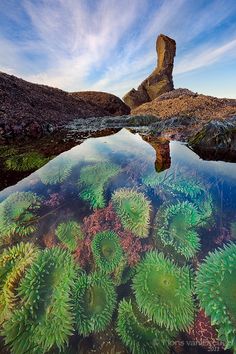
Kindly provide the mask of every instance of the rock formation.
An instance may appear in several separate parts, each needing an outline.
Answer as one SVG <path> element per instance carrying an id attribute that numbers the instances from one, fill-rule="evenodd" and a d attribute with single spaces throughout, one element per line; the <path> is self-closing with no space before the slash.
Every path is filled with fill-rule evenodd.
<path id="1" fill-rule="evenodd" d="M 156 43 L 156 49 L 158 57 L 157 66 L 150 76 L 143 81 L 137 90 L 133 89 L 126 94 L 123 98 L 124 102 L 132 109 L 144 103 L 151 101 L 166 92 L 173 90 L 174 86 L 173 84 L 172 73 L 173 69 L 174 59 L 176 52 L 176 42 L 172 39 L 162 34 L 158 36 Z"/>
<path id="2" fill-rule="evenodd" d="M 85 101 L 89 103 L 91 102 L 97 105 L 101 110 L 105 109 L 109 114 L 109 116 L 117 116 L 128 115 L 130 112 L 130 108 L 118 97 L 112 94 L 103 92 L 93 91 L 83 91 L 79 92 L 75 92 L 70 94 L 72 97 L 77 98 L 83 99 Z"/>
<path id="3" fill-rule="evenodd" d="M 50 131 L 54 128 L 67 123 L 76 118 L 100 117 L 109 116 L 113 116 L 125 114 L 129 114 L 130 110 L 118 97 L 107 93 L 96 92 L 88 93 L 77 93 L 71 94 L 62 90 L 42 85 L 31 83 L 11 75 L 0 72 L 0 137 L 7 137 L 24 136 L 37 137 L 46 131 Z"/>

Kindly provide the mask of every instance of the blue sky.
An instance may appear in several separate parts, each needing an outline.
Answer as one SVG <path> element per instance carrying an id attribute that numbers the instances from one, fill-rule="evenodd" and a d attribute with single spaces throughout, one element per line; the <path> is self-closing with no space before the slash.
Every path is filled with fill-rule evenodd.
<path id="1" fill-rule="evenodd" d="M 0 70 L 23 78 L 30 81 L 57 87 L 70 91 L 95 90 L 111 92 L 121 97 L 130 89 L 137 86 L 154 68 L 156 64 L 155 40 L 158 34 L 163 33 L 175 39 L 177 43 L 177 55 L 175 59 L 174 79 L 175 87 L 186 87 L 194 91 L 216 96 L 236 98 L 236 0 L 0 0 Z"/>

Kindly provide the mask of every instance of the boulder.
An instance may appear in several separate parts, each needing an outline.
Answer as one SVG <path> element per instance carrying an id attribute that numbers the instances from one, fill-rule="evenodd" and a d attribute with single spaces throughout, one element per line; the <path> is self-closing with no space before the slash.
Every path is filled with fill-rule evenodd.
<path id="1" fill-rule="evenodd" d="M 132 109 L 144 103 L 149 102 L 156 98 L 164 93 L 171 91 L 174 88 L 172 74 L 174 62 L 174 58 L 176 53 L 176 42 L 171 38 L 162 34 L 158 36 L 156 43 L 156 49 L 158 58 L 157 62 L 157 66 L 150 76 L 143 81 L 137 90 L 133 89 L 126 94 L 123 98 L 124 102 Z"/>
<path id="2" fill-rule="evenodd" d="M 92 91 L 79 91 L 81 92 L 76 92 L 69 94 L 74 98 L 83 99 L 85 102 L 92 103 L 96 104 L 102 111 L 105 107 L 105 109 L 111 117 L 112 116 L 117 116 L 126 115 L 130 114 L 130 108 L 118 97 L 112 94 L 104 92 Z"/>
<path id="3" fill-rule="evenodd" d="M 227 120 L 213 120 L 204 125 L 196 134 L 189 138 L 188 142 L 193 151 L 195 151 L 201 158 L 209 160 L 213 159 L 218 160 L 230 161 L 235 162 L 236 160 L 236 117 L 232 117 L 231 119 Z"/>

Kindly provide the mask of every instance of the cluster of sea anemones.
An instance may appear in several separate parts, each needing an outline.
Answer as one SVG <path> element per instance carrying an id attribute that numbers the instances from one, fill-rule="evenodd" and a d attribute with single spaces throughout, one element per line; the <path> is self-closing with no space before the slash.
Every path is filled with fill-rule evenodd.
<path id="1" fill-rule="evenodd" d="M 235 305 L 236 245 L 232 243 L 208 255 L 195 274 L 188 264 L 200 249 L 200 229 L 206 226 L 212 215 L 212 198 L 205 193 L 203 185 L 197 181 L 167 173 L 145 175 L 142 179 L 144 185 L 140 188 L 121 188 L 117 177 L 122 171 L 120 166 L 109 161 L 93 162 L 81 167 L 77 177 L 75 199 L 79 201 L 84 200 L 86 210 L 96 209 L 81 222 L 76 213 L 63 216 L 63 221 L 53 223 L 53 247 L 40 250 L 35 244 L 40 234 L 38 209 L 43 205 L 51 209 L 60 207 L 60 201 L 52 191 L 74 174 L 74 162 L 61 157 L 49 163 L 37 173 L 41 181 L 56 198 L 41 204 L 42 198 L 32 192 L 15 192 L 0 203 L 0 226 L 1 240 L 10 240 L 18 236 L 33 236 L 30 244 L 28 238 L 23 242 L 4 250 L 0 257 L 0 322 L 5 343 L 13 353 L 20 354 L 28 352 L 42 353 L 64 351 L 73 333 L 85 337 L 104 330 L 112 325 L 121 341 L 132 354 L 167 353 L 178 332 L 190 332 L 195 324 L 194 315 L 199 304 L 216 327 L 218 338 L 224 342 L 226 348 L 236 349 L 236 309 Z M 150 190 L 158 188 L 166 189 L 152 208 L 151 199 L 155 194 L 147 194 Z M 183 259 L 182 266 L 169 255 L 180 255 Z M 170 198 L 168 203 L 162 199 L 164 195 Z M 231 235 L 235 229 L 231 224 Z M 194 292 L 198 298 L 194 302 Z M 123 284 L 129 284 L 124 290 Z"/>

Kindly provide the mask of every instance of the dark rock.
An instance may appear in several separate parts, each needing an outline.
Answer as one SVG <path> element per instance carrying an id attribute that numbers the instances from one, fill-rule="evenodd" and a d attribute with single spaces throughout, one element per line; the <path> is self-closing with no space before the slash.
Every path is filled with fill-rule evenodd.
<path id="1" fill-rule="evenodd" d="M 172 39 L 162 34 L 158 36 L 156 43 L 156 49 L 158 57 L 157 66 L 150 76 L 143 81 L 137 90 L 133 89 L 126 94 L 123 98 L 124 102 L 132 109 L 133 109 L 144 103 L 151 101 L 164 93 L 171 91 L 174 88 L 172 74 L 174 62 L 174 58 L 176 53 L 176 42 Z"/>
<path id="2" fill-rule="evenodd" d="M 10 75 L 0 72 L 0 128 L 0 133 L 2 137 L 13 137 L 19 134 L 26 134 L 32 137 L 37 137 L 47 130 L 48 123 L 53 129 L 69 122 L 76 118 L 99 117 L 111 115 L 118 115 L 130 113 L 130 109 L 116 96 L 104 93 L 82 93 L 80 98 L 80 93 L 71 94 L 61 90 L 43 85 L 34 84 Z"/>
<path id="3" fill-rule="evenodd" d="M 193 136 L 189 140 L 189 145 L 198 155 L 204 159 L 222 159 L 226 161 L 236 161 L 236 117 L 232 117 L 231 119 L 227 120 L 213 120 L 209 122 L 199 131 Z"/>
<path id="4" fill-rule="evenodd" d="M 110 116 L 117 116 L 126 115 L 130 114 L 130 108 L 118 97 L 112 94 L 103 92 L 91 91 L 83 91 L 81 92 L 75 92 L 70 94 L 72 97 L 76 98 L 80 98 L 84 100 L 85 102 L 92 103 L 96 104 L 100 109 L 106 109 Z"/>

